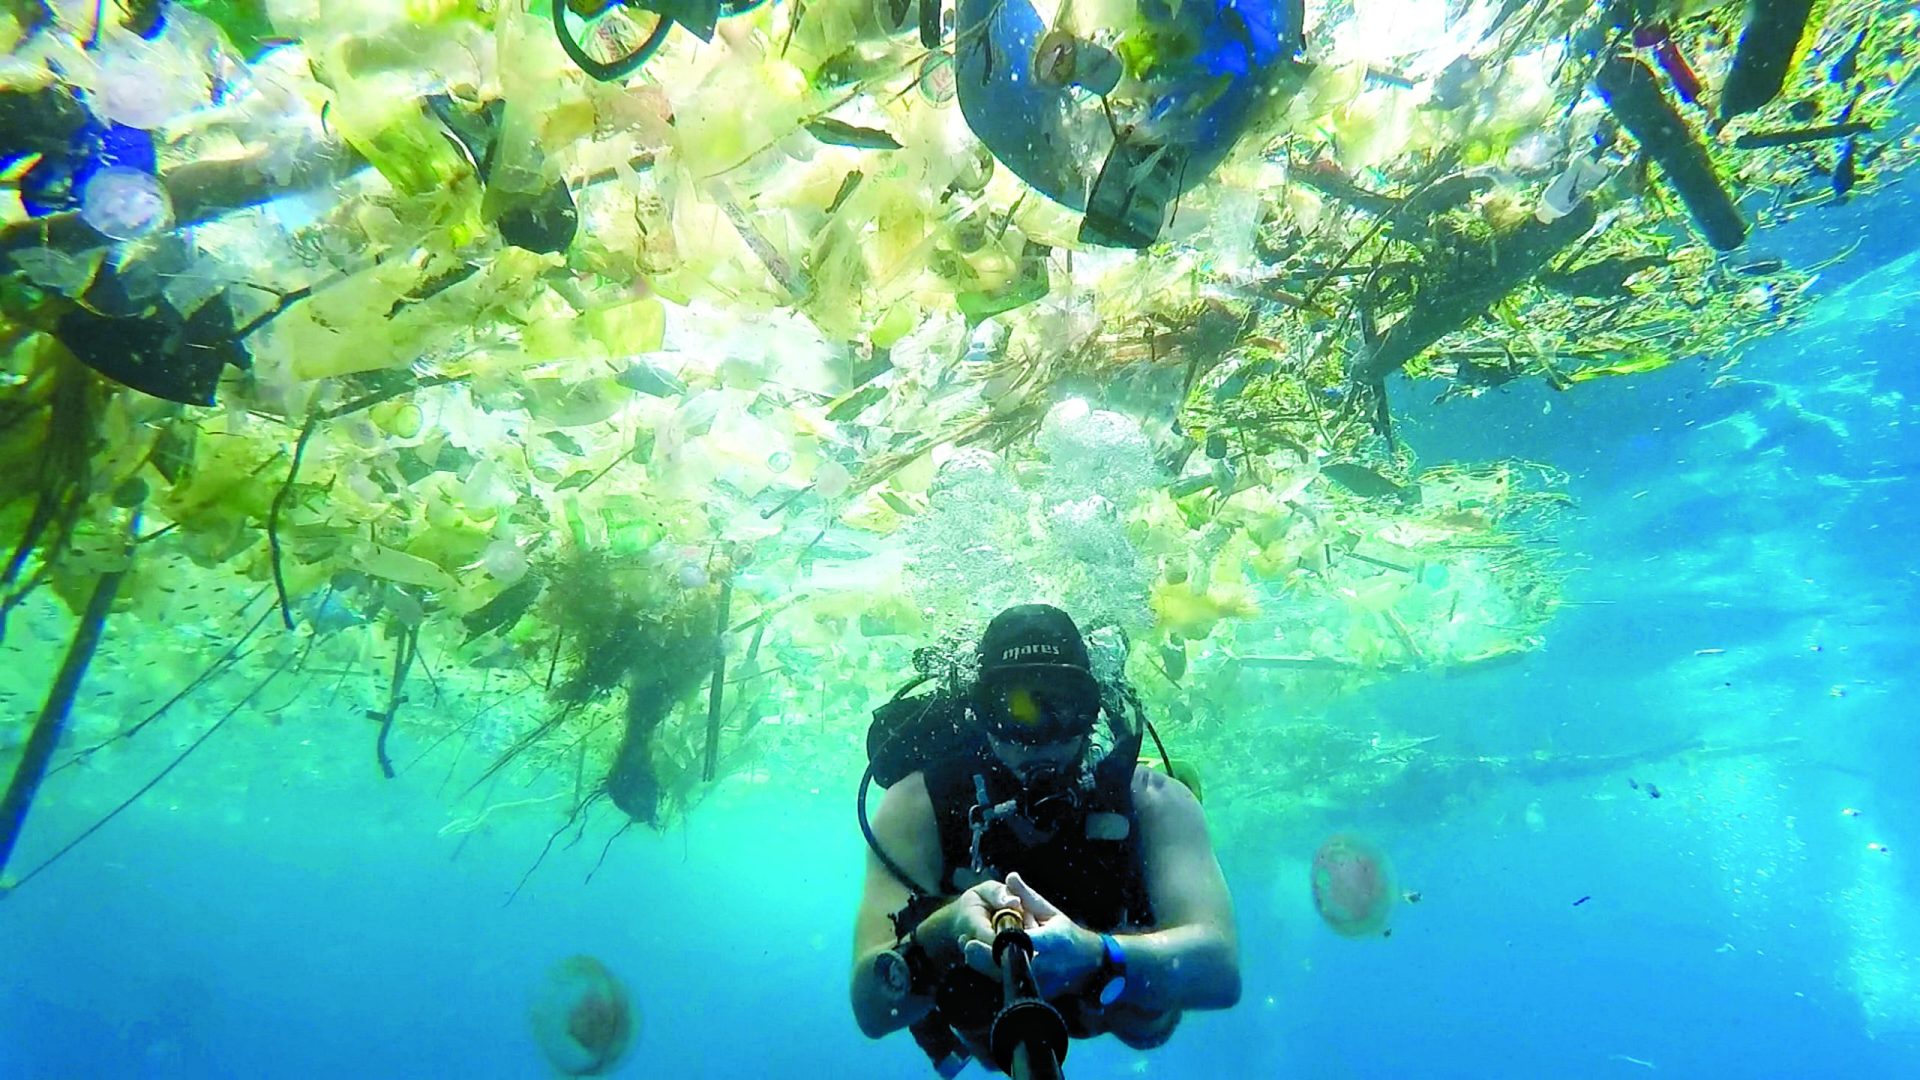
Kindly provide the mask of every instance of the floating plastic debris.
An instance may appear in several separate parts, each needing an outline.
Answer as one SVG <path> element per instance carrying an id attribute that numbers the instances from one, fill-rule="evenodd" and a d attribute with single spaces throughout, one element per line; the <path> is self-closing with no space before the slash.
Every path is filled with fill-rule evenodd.
<path id="1" fill-rule="evenodd" d="M 1098 98 L 1117 84 L 1123 61 L 1103 48 L 1045 24 L 1029 0 L 961 0 L 956 9 L 955 52 L 961 107 L 970 127 L 1004 164 L 1042 194 L 1070 208 L 1087 212 L 1079 234 L 1081 242 L 1145 248 L 1158 238 L 1180 194 L 1206 178 L 1233 147 L 1267 95 L 1289 51 L 1288 5 L 1268 0 L 1229 5 L 1140 3 L 1135 16 L 1143 30 L 1124 55 L 1139 80 L 1140 100 L 1115 103 Z M 1123 114 L 1117 137 L 1108 117 L 1117 106 Z M 1161 39 L 1191 42 L 1178 50 L 1153 44 Z"/>
<path id="2" fill-rule="evenodd" d="M 957 93 L 957 77 L 954 71 L 951 55 L 943 51 L 930 52 L 922 64 L 917 84 L 921 95 L 929 102 L 936 105 L 943 105 L 953 100 Z"/>
<path id="3" fill-rule="evenodd" d="M 1492 461 L 1423 468 L 1394 426 L 1403 370 L 1451 400 L 1537 383 L 1567 396 L 1711 354 L 1803 315 L 1810 272 L 1783 257 L 1716 259 L 1712 248 L 1833 201 L 1870 198 L 1917 157 L 1892 104 L 1917 67 L 1899 25 L 1850 0 L 1828 7 L 1821 38 L 1790 50 L 1779 92 L 1723 127 L 1687 102 L 1669 52 L 1716 81 L 1733 67 L 1743 8 L 1702 9 L 1635 49 L 1629 11 L 1514 5 L 1319 5 L 1309 52 L 1297 3 L 869 6 L 735 5 L 673 13 L 640 2 L 271 4 L 175 3 L 110 6 L 97 50 L 74 38 L 93 13 L 17 28 L 24 83 L 0 92 L 0 159 L 30 218 L 0 227 L 9 261 L 5 457 L 0 506 L 31 525 L 0 605 L 38 587 L 71 603 L 134 496 L 167 579 L 230 591 L 284 578 L 287 614 L 340 651 L 401 642 L 411 630 L 449 700 L 521 669 L 553 710 L 527 738 L 530 769 L 572 746 L 632 820 L 658 824 L 690 810 L 687 750 L 709 740 L 688 696 L 709 684 L 714 643 L 759 657 L 721 684 L 725 768 L 844 742 L 777 743 L 752 718 L 788 708 L 786 680 L 867 700 L 890 692 L 906 649 L 1011 603 L 1047 598 L 1125 630 L 1146 708 L 1197 758 L 1246 754 L 1217 720 L 1299 702 L 1304 713 L 1396 671 L 1477 672 L 1523 661 L 1551 637 L 1562 582 L 1550 552 L 1568 478 L 1547 467 Z M 1419 755 L 1310 734 L 1331 800 L 1359 800 Z M 180 600 L 145 586 L 117 620 L 154 621 Z M 225 648 L 245 627 L 203 605 L 190 616 Z M 658 650 L 677 679 L 655 685 L 627 661 Z M 450 732 L 455 710 L 407 709 L 400 722 Z M 551 46 L 555 17 L 592 66 L 569 63 Z M 478 745 L 510 745 L 526 730 L 480 725 Z M 618 740 L 590 726 L 639 703 Z M 720 554 L 753 544 L 752 572 Z M 718 596 L 740 607 L 716 635 Z"/>

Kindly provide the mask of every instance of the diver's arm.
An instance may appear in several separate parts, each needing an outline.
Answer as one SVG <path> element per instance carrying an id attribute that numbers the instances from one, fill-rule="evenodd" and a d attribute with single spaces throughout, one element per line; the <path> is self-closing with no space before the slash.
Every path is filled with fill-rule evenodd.
<path id="1" fill-rule="evenodd" d="M 1127 958 L 1126 986 L 1117 1003 L 1127 1014 L 1154 1014 L 1186 1009 L 1220 1009 L 1234 1006 L 1241 994 L 1237 938 L 1232 902 L 1210 841 L 1200 804 L 1183 784 L 1142 766 L 1134 777 L 1135 806 L 1140 826 L 1147 889 L 1157 924 L 1150 932 L 1115 935 Z M 1101 957 L 1096 936 L 1089 934 L 1094 947 L 1085 951 L 1089 979 Z"/>
<path id="2" fill-rule="evenodd" d="M 862 1033 L 875 1040 L 918 1021 L 932 1008 L 931 996 L 911 995 L 897 1002 L 887 994 L 875 971 L 875 959 L 897 941 L 889 916 L 906 905 L 911 893 L 868 849 L 864 892 L 854 932 L 854 958 L 850 991 L 853 1011 Z M 940 872 L 939 839 L 923 775 L 916 771 L 887 790 L 870 824 L 882 849 L 914 879 L 924 885 L 936 885 Z M 948 911 L 944 908 L 927 917 L 916 937 L 938 965 L 954 962 L 951 934 L 931 934 L 927 931 Z"/>

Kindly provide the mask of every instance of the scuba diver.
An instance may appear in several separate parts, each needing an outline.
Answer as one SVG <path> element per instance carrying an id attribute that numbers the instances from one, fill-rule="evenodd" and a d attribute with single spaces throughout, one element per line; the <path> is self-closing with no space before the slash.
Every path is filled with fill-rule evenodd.
<path id="1" fill-rule="evenodd" d="M 861 818 L 871 848 L 856 926 L 851 1001 L 857 1023 L 871 1039 L 908 1027 L 943 1076 L 952 1077 L 972 1056 L 1016 1074 L 987 1039 L 1002 1001 L 997 930 L 1014 911 L 1023 925 L 1035 994 L 1066 1022 L 1059 1042 L 1111 1033 L 1136 1050 L 1157 1047 L 1170 1037 L 1184 1010 L 1230 1008 L 1240 996 L 1237 937 L 1231 901 L 1198 800 L 1181 782 L 1138 763 L 1145 718 L 1123 678 L 1097 679 L 1083 635 L 1069 615 L 1049 605 L 1021 605 L 993 618 L 975 649 L 978 671 L 966 682 L 950 667 L 946 690 L 908 698 L 907 693 L 936 677 L 916 654 L 923 677 L 877 711 L 869 736 L 870 776 L 887 790 L 869 826 L 862 780 Z"/>

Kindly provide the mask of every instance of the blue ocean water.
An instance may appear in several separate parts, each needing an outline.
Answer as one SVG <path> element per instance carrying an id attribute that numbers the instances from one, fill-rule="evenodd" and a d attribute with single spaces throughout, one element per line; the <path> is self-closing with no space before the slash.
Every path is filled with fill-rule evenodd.
<path id="1" fill-rule="evenodd" d="M 1910 203 L 1827 216 L 1820 231 L 1772 238 L 1814 252 L 1863 235 L 1869 243 L 1826 279 L 1812 320 L 1754 345 L 1732 369 L 1716 356 L 1559 395 L 1538 385 L 1436 406 L 1402 386 L 1402 430 L 1426 463 L 1515 455 L 1566 469 L 1577 506 L 1555 538 L 1575 571 L 1544 651 L 1516 666 L 1453 681 L 1406 677 L 1349 702 L 1338 721 L 1438 736 L 1435 747 L 1513 761 L 1505 779 L 1347 814 L 1221 849 L 1240 920 L 1245 996 L 1230 1012 L 1190 1015 L 1168 1047 L 1144 1055 L 1104 1041 L 1073 1048 L 1068 1076 L 1539 1077 L 1920 1075 L 1920 733 L 1902 699 L 1915 692 L 1920 373 L 1911 346 L 1920 325 L 1920 261 L 1888 238 L 1914 235 Z M 0 1077 L 536 1077 L 550 1075 L 526 1027 L 527 999 L 548 965 L 572 953 L 594 954 L 627 982 L 643 1024 L 621 1076 L 929 1076 L 904 1035 L 871 1044 L 855 1030 L 846 1001 L 849 936 L 863 852 L 850 805 L 860 746 L 843 735 L 845 768 L 832 775 L 739 777 L 683 825 L 622 836 L 585 884 L 613 825 L 598 817 L 579 846 L 557 852 L 505 903 L 560 816 L 554 802 L 504 809 L 471 829 L 451 814 L 439 767 L 384 781 L 372 766 L 368 722 L 345 710 L 269 725 L 233 724 L 198 758 L 48 872 L 0 901 Z M 1381 843 L 1420 902 L 1399 908 L 1390 939 L 1346 941 L 1320 925 L 1308 898 L 1307 863 L 1320 837 L 1353 827 Z M 16 866 L 34 865 L 163 765 L 212 715 L 149 734 L 94 770 L 56 776 L 32 818 Z M 1564 761 L 1647 755 L 1619 768 L 1526 769 L 1542 749 Z"/>

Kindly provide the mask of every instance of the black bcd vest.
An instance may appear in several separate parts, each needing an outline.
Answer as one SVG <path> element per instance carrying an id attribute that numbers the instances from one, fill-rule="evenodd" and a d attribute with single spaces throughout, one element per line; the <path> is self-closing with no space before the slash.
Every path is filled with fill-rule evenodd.
<path id="1" fill-rule="evenodd" d="M 1123 747 L 1114 751 L 1095 768 L 1091 789 L 1082 793 L 1075 805 L 1039 815 L 1051 835 L 1037 835 L 1025 821 L 998 820 L 983 832 L 979 849 L 984 873 L 1001 881 L 1014 872 L 1079 924 L 1099 932 L 1152 924 L 1152 913 L 1145 886 L 1138 819 L 1133 806 L 1131 785 L 1138 754 Z M 935 816 L 942 852 L 941 892 L 950 896 L 960 892 L 955 876 L 973 866 L 973 815 L 979 805 L 975 777 L 984 777 L 990 806 L 1020 796 L 1021 786 L 1012 772 L 983 750 L 927 764 L 924 774 Z"/>

